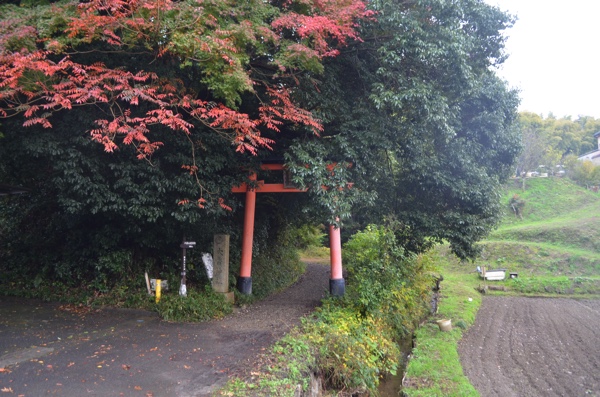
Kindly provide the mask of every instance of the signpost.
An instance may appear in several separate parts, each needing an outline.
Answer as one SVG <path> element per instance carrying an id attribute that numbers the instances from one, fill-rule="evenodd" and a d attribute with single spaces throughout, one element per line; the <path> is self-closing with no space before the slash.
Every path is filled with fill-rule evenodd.
<path id="1" fill-rule="evenodd" d="M 180 246 L 182 249 L 182 263 L 181 282 L 179 291 L 179 295 L 185 297 L 187 296 L 186 277 L 186 249 L 190 249 L 195 248 L 196 242 L 189 241 L 185 241 L 185 237 L 184 240 Z"/>

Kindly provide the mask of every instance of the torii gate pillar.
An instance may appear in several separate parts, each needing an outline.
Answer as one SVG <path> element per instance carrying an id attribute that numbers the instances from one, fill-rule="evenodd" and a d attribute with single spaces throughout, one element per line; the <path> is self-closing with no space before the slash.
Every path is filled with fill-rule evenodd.
<path id="1" fill-rule="evenodd" d="M 236 287 L 243 295 L 252 295 L 252 286 L 251 269 L 252 257 L 253 239 L 255 215 L 256 197 L 256 189 L 249 189 L 246 191 L 245 206 L 245 212 L 243 229 L 240 274 L 237 280 Z M 251 180 L 256 180 L 256 174 L 252 174 L 250 177 Z"/>
<path id="2" fill-rule="evenodd" d="M 330 288 L 330 294 L 333 296 L 343 296 L 345 293 L 345 281 L 343 277 L 342 266 L 341 241 L 341 235 L 340 228 L 333 225 L 329 225 L 330 241 L 330 254 L 331 276 L 329 284 Z"/>

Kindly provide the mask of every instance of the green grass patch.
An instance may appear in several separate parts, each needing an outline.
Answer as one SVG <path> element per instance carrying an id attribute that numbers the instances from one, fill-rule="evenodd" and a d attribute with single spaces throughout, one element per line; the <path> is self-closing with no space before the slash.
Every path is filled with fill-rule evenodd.
<path id="1" fill-rule="evenodd" d="M 302 261 L 313 263 L 319 263 L 328 264 L 330 260 L 330 251 L 329 247 L 317 246 L 310 246 L 300 251 L 300 257 Z"/>
<path id="2" fill-rule="evenodd" d="M 578 248 L 568 248 L 549 243 L 545 243 L 526 241 L 513 241 L 489 240 L 482 243 L 483 251 L 481 258 L 476 261 L 475 265 L 485 265 L 490 268 L 497 267 L 504 267 L 523 276 L 548 275 L 591 276 L 600 275 L 600 253 Z"/>
<path id="3" fill-rule="evenodd" d="M 508 205 L 509 199 L 516 194 L 525 201 L 525 205 L 523 209 L 523 220 L 527 222 L 545 221 L 571 213 L 579 211 L 589 206 L 596 206 L 600 200 L 598 194 L 582 188 L 578 186 L 568 179 L 554 178 L 533 178 L 527 180 L 525 190 L 521 189 L 521 180 L 512 180 L 507 186 L 505 192 L 504 201 L 507 205 L 506 207 L 507 215 L 504 220 L 503 225 L 519 224 L 523 222 L 513 214 Z"/>
<path id="4" fill-rule="evenodd" d="M 481 303 L 481 295 L 475 291 L 473 279 L 465 279 L 462 275 L 444 271 L 438 313 L 415 332 L 415 347 L 406 370 L 405 381 L 403 391 L 407 397 L 452 397 L 480 396 L 463 373 L 457 348 L 458 342 L 462 337 L 463 332 L 474 323 L 477 311 Z M 448 332 L 441 331 L 435 321 L 439 319 L 452 319 L 452 330 Z"/>

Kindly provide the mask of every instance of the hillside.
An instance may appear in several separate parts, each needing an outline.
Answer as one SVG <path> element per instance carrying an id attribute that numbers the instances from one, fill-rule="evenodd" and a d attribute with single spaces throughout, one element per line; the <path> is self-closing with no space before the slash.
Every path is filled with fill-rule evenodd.
<path id="1" fill-rule="evenodd" d="M 528 268 L 542 273 L 556 275 L 563 274 L 581 276 L 591 276 L 600 275 L 600 196 L 575 184 L 567 179 L 540 178 L 528 180 L 525 192 L 520 187 L 520 182 L 507 187 L 504 200 L 507 204 L 507 211 L 502 225 L 490 235 L 485 245 L 488 255 L 507 253 L 496 258 L 509 258 L 523 270 Z M 516 194 L 525 202 L 521 219 L 515 216 L 508 205 L 509 199 Z"/>
<path id="2" fill-rule="evenodd" d="M 521 181 L 512 181 L 507 185 L 503 199 L 506 211 L 502 224 L 482 243 L 483 249 L 481 257 L 471 266 L 485 266 L 489 269 L 494 268 L 505 268 L 510 272 L 518 273 L 518 279 L 508 280 L 502 283 L 510 289 L 520 293 L 600 294 L 600 194 L 586 190 L 567 179 L 549 178 L 537 178 L 527 180 L 525 191 L 521 187 Z M 525 203 L 522 210 L 522 219 L 516 216 L 509 205 L 509 200 L 516 194 Z M 465 267 L 455 262 L 455 266 Z"/>

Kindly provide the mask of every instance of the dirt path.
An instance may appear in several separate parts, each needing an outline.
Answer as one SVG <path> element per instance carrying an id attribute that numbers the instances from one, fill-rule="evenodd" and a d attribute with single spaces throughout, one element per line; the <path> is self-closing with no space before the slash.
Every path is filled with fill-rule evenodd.
<path id="1" fill-rule="evenodd" d="M 223 320 L 197 324 L 173 324 L 162 321 L 153 313 L 134 310 L 105 309 L 85 314 L 61 310 L 60 305 L 13 298 L 0 298 L 0 394 L 28 397 L 52 395 L 67 397 L 95 396 L 198 397 L 208 396 L 232 375 L 251 367 L 260 354 L 298 322 L 302 316 L 312 311 L 328 289 L 329 267 L 322 265 L 309 264 L 306 272 L 296 284 L 278 294 L 245 309 L 239 309 L 232 315 Z"/>
<path id="2" fill-rule="evenodd" d="M 459 345 L 459 352 L 464 372 L 483 397 L 530 397 L 600 396 L 600 300 L 553 299 L 513 297 L 488 297 L 484 298 L 474 326 L 468 330 Z"/>

